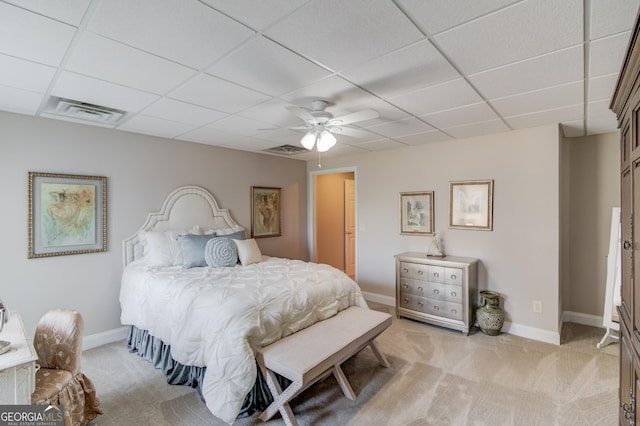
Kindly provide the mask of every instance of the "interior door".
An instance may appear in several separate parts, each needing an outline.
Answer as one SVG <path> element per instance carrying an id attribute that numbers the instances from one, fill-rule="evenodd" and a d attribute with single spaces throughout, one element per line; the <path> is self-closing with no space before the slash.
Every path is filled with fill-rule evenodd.
<path id="1" fill-rule="evenodd" d="M 355 207 L 355 180 L 346 179 L 344 182 L 344 186 L 345 226 L 345 264 L 346 274 L 355 279 Z"/>

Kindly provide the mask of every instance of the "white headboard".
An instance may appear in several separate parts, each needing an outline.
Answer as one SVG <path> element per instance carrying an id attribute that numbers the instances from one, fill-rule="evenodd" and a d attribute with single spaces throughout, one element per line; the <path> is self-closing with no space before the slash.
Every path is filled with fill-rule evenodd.
<path id="1" fill-rule="evenodd" d="M 143 256 L 143 247 L 139 235 L 141 231 L 153 231 L 186 230 L 190 229 L 197 225 L 204 229 L 209 229 L 213 230 L 227 228 L 232 228 L 236 230 L 244 230 L 244 228 L 237 224 L 231 217 L 227 209 L 220 209 L 214 197 L 204 188 L 196 186 L 184 186 L 174 190 L 165 200 L 160 211 L 149 213 L 145 222 L 135 233 L 123 241 L 123 262 L 125 266 Z"/>

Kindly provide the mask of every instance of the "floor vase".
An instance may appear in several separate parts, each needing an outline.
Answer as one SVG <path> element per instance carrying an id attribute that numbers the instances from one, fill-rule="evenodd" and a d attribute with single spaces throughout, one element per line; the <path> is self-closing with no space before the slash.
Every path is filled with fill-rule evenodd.
<path id="1" fill-rule="evenodd" d="M 480 305 L 476 311 L 476 316 L 477 324 L 481 331 L 485 334 L 494 336 L 500 334 L 500 332 L 504 323 L 504 312 L 499 306 L 500 294 L 493 291 L 480 291 Z"/>

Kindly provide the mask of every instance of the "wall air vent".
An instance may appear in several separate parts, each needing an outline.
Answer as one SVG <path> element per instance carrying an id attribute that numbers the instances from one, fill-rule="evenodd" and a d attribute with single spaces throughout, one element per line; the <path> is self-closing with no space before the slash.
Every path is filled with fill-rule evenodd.
<path id="1" fill-rule="evenodd" d="M 79 101 L 51 96 L 46 106 L 43 111 L 43 116 L 50 116 L 53 118 L 66 118 L 75 121 L 91 122 L 95 124 L 100 124 L 110 126 L 114 125 L 126 115 L 126 111 Z"/>
<path id="2" fill-rule="evenodd" d="M 305 152 L 309 152 L 310 151 L 303 147 L 286 144 L 287 145 L 282 145 L 263 150 L 266 152 L 278 154 L 289 155 L 293 155 Z"/>

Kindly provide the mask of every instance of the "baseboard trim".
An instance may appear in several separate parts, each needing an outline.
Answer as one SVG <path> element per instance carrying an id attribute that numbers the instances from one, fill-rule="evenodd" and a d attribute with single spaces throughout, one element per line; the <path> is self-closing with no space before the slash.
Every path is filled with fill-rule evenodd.
<path id="1" fill-rule="evenodd" d="M 127 338 L 128 332 L 128 327 L 124 326 L 119 328 L 106 331 L 90 335 L 84 336 L 83 343 L 83 350 L 87 350 L 107 344 L 122 340 Z"/>
<path id="2" fill-rule="evenodd" d="M 374 302 L 379 303 L 390 306 L 395 306 L 395 297 L 386 296 L 375 293 L 368 292 L 364 291 L 362 291 L 363 296 L 365 300 Z"/>
<path id="3" fill-rule="evenodd" d="M 569 322 L 595 327 L 603 328 L 603 318 L 604 317 L 600 316 L 569 311 L 564 311 L 562 317 L 562 323 Z"/>

